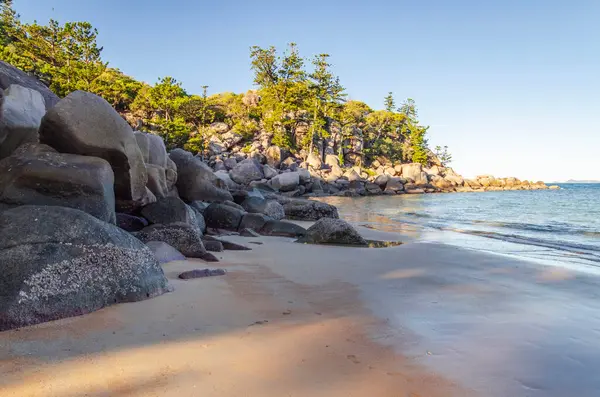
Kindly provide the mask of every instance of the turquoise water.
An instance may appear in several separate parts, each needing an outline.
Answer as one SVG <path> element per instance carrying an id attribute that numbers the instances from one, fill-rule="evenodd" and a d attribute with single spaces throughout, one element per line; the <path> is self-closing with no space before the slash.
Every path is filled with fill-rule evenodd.
<path id="1" fill-rule="evenodd" d="M 462 247 L 518 257 L 544 263 L 555 264 L 600 273 L 600 184 L 563 184 L 560 190 L 532 191 L 515 191 L 370 197 L 354 199 L 352 203 L 337 202 L 343 217 L 390 230 L 411 230 L 420 240 L 458 245 Z"/>

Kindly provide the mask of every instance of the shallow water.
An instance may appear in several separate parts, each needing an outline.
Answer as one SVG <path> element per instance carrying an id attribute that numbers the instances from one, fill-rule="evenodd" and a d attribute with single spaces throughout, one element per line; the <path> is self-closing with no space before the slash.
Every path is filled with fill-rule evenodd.
<path id="1" fill-rule="evenodd" d="M 390 231 L 407 232 L 423 241 L 440 242 L 478 250 L 513 256 L 546 264 L 552 264 L 600 274 L 600 184 L 564 184 L 561 190 L 470 193 L 368 197 L 351 199 L 329 198 L 328 202 L 339 206 L 342 217 L 368 225 Z"/>
<path id="2" fill-rule="evenodd" d="M 600 204 L 597 199 L 600 185 L 566 185 L 559 191 L 503 192 L 327 199 L 330 203 L 338 205 L 342 218 L 378 229 L 400 232 L 424 244 L 408 244 L 395 254 L 402 257 L 405 268 L 389 273 L 381 282 L 365 291 L 373 311 L 389 321 L 395 331 L 381 341 L 393 345 L 419 362 L 486 397 L 595 397 L 600 396 L 600 318 Z M 440 242 L 467 249 L 458 249 L 427 242 Z M 498 255 L 478 255 L 478 251 Z M 510 257 L 527 261 L 513 261 Z"/>

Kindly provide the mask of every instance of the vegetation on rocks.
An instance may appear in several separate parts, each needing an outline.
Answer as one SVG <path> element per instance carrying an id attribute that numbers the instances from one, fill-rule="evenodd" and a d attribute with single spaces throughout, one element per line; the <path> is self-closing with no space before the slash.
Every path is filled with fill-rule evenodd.
<path id="1" fill-rule="evenodd" d="M 417 162 L 426 165 L 432 154 L 427 147 L 427 128 L 419 124 L 415 102 L 409 99 L 398 106 L 391 92 L 385 97 L 385 110 L 374 110 L 361 101 L 346 100 L 345 89 L 330 67 L 330 54 L 320 54 L 309 60 L 302 57 L 294 42 L 282 54 L 274 47 L 251 47 L 250 58 L 256 89 L 245 94 L 225 93 L 208 95 L 208 86 L 199 87 L 200 95 L 188 93 L 174 77 L 161 77 L 153 86 L 139 81 L 110 66 L 102 57 L 103 47 L 97 43 L 97 31 L 89 22 L 70 22 L 63 24 L 51 19 L 47 25 L 22 23 L 9 0 L 0 0 L 0 59 L 35 76 L 62 98 L 75 90 L 88 91 L 104 98 L 134 126 L 150 130 L 163 138 L 168 149 L 181 148 L 204 155 L 216 152 L 213 148 L 224 140 L 234 140 L 248 153 L 253 152 L 252 142 L 264 137 L 269 143 L 295 153 L 318 153 L 323 157 L 327 154 L 338 156 L 341 165 L 367 165 L 381 156 L 393 162 Z"/>

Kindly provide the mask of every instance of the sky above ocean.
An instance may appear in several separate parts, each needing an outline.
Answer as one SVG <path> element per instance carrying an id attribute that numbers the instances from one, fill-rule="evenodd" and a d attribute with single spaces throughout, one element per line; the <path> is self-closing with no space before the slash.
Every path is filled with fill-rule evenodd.
<path id="1" fill-rule="evenodd" d="M 253 87 L 248 47 L 274 45 L 283 50 L 287 42 L 296 42 L 304 57 L 327 53 L 350 98 L 364 101 L 375 109 L 383 108 L 383 97 L 391 90 L 399 101 L 409 97 L 417 101 L 421 123 L 429 126 L 430 145 L 448 145 L 454 157 L 453 167 L 465 176 L 487 173 L 535 180 L 600 179 L 600 49 L 600 2 L 593 0 L 558 1 L 554 0 L 500 1 L 459 0 L 453 1 L 438 0 L 306 1 L 299 2 L 227 0 L 214 1 L 98 0 L 14 0 L 14 6 L 24 20 L 46 23 L 51 17 L 62 22 L 84 20 L 98 28 L 104 59 L 137 79 L 153 83 L 160 77 L 170 75 L 181 81 L 189 93 L 201 93 L 201 85 L 209 85 L 211 94 L 226 91 L 243 92 Z"/>

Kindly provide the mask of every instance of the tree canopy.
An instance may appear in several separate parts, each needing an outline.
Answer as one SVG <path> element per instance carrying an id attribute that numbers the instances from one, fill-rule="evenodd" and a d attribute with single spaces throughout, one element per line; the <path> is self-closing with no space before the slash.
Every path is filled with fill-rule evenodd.
<path id="1" fill-rule="evenodd" d="M 333 73 L 329 54 L 319 54 L 308 60 L 302 57 L 296 44 L 291 42 L 282 54 L 274 47 L 263 48 L 256 46 L 250 48 L 250 65 L 256 90 L 246 94 L 225 93 L 208 95 L 208 86 L 201 87 L 201 95 L 189 95 L 175 78 L 168 76 L 160 78 L 152 85 L 139 81 L 110 66 L 102 57 L 103 47 L 97 43 L 97 31 L 89 22 L 70 22 L 62 24 L 52 19 L 45 25 L 21 22 L 10 0 L 0 0 L 0 59 L 34 75 L 62 97 L 76 90 L 85 90 L 103 97 L 134 126 L 142 127 L 162 136 L 169 148 L 181 147 L 200 153 L 206 152 L 211 137 L 219 132 L 210 126 L 217 121 L 226 123 L 246 140 L 250 141 L 258 134 L 264 133 L 272 136 L 272 143 L 293 151 L 311 153 L 329 146 L 342 158 L 351 155 L 363 165 L 381 156 L 396 161 L 427 163 L 430 152 L 427 146 L 427 127 L 419 124 L 415 102 L 409 98 L 398 107 L 391 91 L 384 99 L 384 110 L 374 110 L 361 101 L 349 100 L 339 78 Z M 451 157 L 446 147 L 438 152 L 446 163 Z"/>

